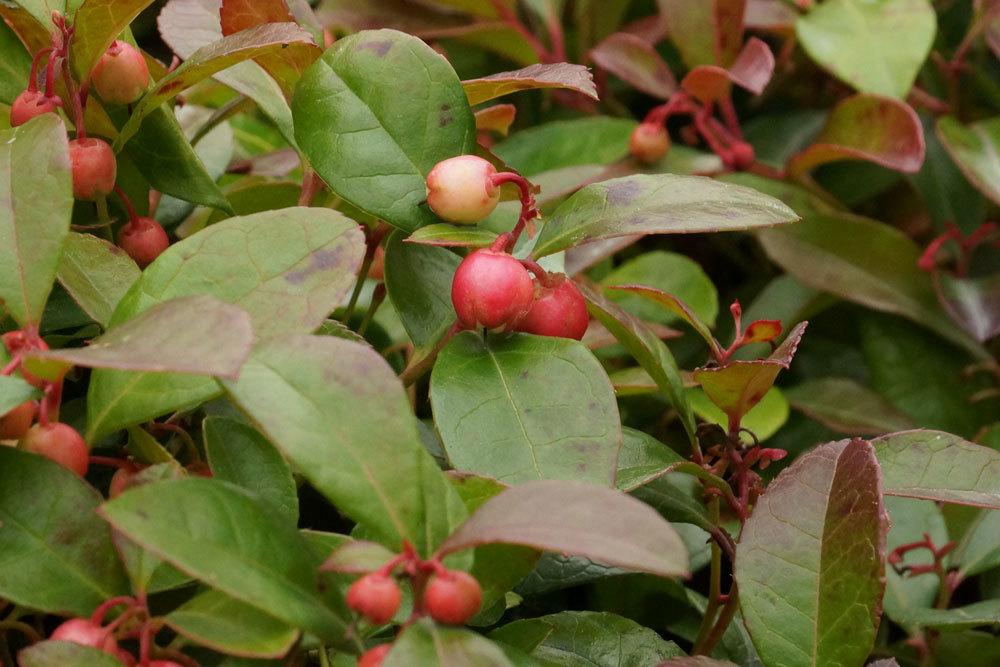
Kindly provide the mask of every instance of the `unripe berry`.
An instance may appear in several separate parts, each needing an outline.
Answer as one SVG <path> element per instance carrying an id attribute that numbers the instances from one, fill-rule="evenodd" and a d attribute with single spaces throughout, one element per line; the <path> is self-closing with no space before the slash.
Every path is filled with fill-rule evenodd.
<path id="1" fill-rule="evenodd" d="M 584 298 L 573 282 L 563 276 L 556 285 L 546 287 L 536 284 L 535 300 L 528 311 L 514 326 L 516 331 L 544 336 L 570 338 L 581 341 L 590 322 Z"/>
<path id="2" fill-rule="evenodd" d="M 16 127 L 25 123 L 37 116 L 54 111 L 61 105 L 61 100 L 57 96 L 49 97 L 41 91 L 25 90 L 12 102 L 10 113 L 10 126 Z"/>
<path id="3" fill-rule="evenodd" d="M 111 146 L 103 140 L 94 138 L 73 139 L 69 144 L 69 153 L 72 169 L 73 195 L 78 199 L 92 201 L 111 193 L 114 187 L 117 173 L 116 160 Z"/>
<path id="4" fill-rule="evenodd" d="M 46 457 L 82 477 L 87 473 L 89 452 L 85 442 L 78 432 L 67 424 L 53 422 L 44 426 L 37 424 L 29 429 L 22 438 L 19 445 L 21 449 Z"/>
<path id="5" fill-rule="evenodd" d="M 372 623 L 378 625 L 384 624 L 391 620 L 398 610 L 401 602 L 401 592 L 394 579 L 389 576 L 377 572 L 363 576 L 351 585 L 346 596 L 346 600 L 349 607 L 365 617 Z"/>
<path id="6" fill-rule="evenodd" d="M 669 134 L 663 125 L 643 122 L 634 129 L 631 135 L 629 144 L 630 152 L 636 159 L 645 164 L 652 164 L 657 162 L 667 154 L 671 146 Z"/>
<path id="7" fill-rule="evenodd" d="M 755 161 L 755 153 L 753 148 L 749 143 L 743 142 L 737 142 L 730 147 L 731 153 L 728 159 L 723 158 L 726 166 L 737 171 L 742 171 L 748 169 Z"/>
<path id="8" fill-rule="evenodd" d="M 149 70 L 144 58 L 136 48 L 125 42 L 116 39 L 101 57 L 92 71 L 91 78 L 92 85 L 101 99 L 108 103 L 123 105 L 132 103 L 139 99 L 145 92 L 149 82 Z"/>
<path id="9" fill-rule="evenodd" d="M 508 254 L 487 249 L 482 249 L 469 254 L 458 266 L 452 283 L 451 298 L 459 321 L 466 329 L 477 329 L 483 327 L 491 330 L 508 328 L 530 308 L 534 292 L 531 276 L 518 260 Z"/>
<path id="10" fill-rule="evenodd" d="M 37 406 L 34 401 L 27 401 L 19 405 L 0 417 L 0 440 L 16 440 L 21 438 L 28 430 L 31 426 L 36 414 Z"/>
<path id="11" fill-rule="evenodd" d="M 449 570 L 442 574 L 433 576 L 425 589 L 423 603 L 428 613 L 437 621 L 448 624 L 464 624 L 478 612 L 481 604 L 482 592 L 479 584 L 475 578 L 463 571 Z"/>
<path id="12" fill-rule="evenodd" d="M 116 654 L 118 650 L 117 642 L 112 634 L 105 628 L 95 624 L 85 618 L 74 618 L 63 623 L 55 629 L 49 639 L 57 641 L 65 641 L 92 647 L 111 654 Z"/>
<path id="13" fill-rule="evenodd" d="M 147 217 L 139 217 L 125 224 L 118 233 L 118 245 L 138 264 L 140 268 L 144 268 L 153 262 L 169 245 L 169 240 L 164 229 L 155 219 Z"/>
<path id="14" fill-rule="evenodd" d="M 391 649 L 392 644 L 382 644 L 369 650 L 360 656 L 357 663 L 357 667 L 379 667 Z"/>
<path id="15" fill-rule="evenodd" d="M 479 221 L 488 216 L 497 206 L 500 196 L 500 188 L 493 183 L 493 178 L 498 172 L 490 162 L 476 156 L 463 155 L 442 161 L 435 166 L 427 176 L 427 203 L 437 216 L 447 221 L 462 224 L 471 224 Z"/>

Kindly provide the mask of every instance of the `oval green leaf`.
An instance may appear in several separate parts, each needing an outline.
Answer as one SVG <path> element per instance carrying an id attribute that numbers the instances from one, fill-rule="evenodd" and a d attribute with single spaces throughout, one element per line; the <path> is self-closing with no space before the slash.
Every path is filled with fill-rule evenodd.
<path id="1" fill-rule="evenodd" d="M 97 322 L 106 328 L 118 303 L 135 281 L 139 278 L 141 271 L 132 259 L 116 245 L 92 235 L 70 232 L 57 271 L 59 281 L 78 305 Z"/>

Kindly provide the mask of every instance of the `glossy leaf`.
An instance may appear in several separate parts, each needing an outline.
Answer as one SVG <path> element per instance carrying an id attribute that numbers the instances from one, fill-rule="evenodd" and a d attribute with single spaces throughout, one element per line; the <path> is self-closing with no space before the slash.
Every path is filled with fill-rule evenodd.
<path id="1" fill-rule="evenodd" d="M 860 94 L 845 99 L 833 108 L 821 133 L 808 148 L 792 157 L 788 165 L 789 173 L 794 176 L 805 174 L 820 165 L 841 160 L 863 160 L 906 173 L 918 173 L 924 161 L 925 149 L 922 124 L 913 109 L 906 104 L 891 98 Z"/>
<path id="2" fill-rule="evenodd" d="M 663 59 L 650 43 L 635 35 L 625 32 L 619 32 L 611 35 L 591 50 L 590 56 L 599 67 L 610 72 L 637 89 L 648 94 L 665 100 L 677 90 L 677 83 L 673 74 Z"/>
<path id="3" fill-rule="evenodd" d="M 192 477 L 137 486 L 102 506 L 99 511 L 104 518 L 134 541 L 180 569 L 244 603 L 324 639 L 339 642 L 344 638 L 348 622 L 321 603 L 309 551 L 295 527 L 263 508 L 249 492 L 224 482 Z"/>
<path id="4" fill-rule="evenodd" d="M 91 71 L 107 48 L 123 32 L 142 10 L 152 4 L 153 0 L 86 0 L 78 3 L 79 7 L 73 16 L 74 38 L 72 42 L 71 59 L 76 75 L 81 81 L 89 79 Z"/>
<path id="5" fill-rule="evenodd" d="M 632 234 L 689 233 L 742 230 L 777 225 L 794 221 L 798 218 L 789 208 L 777 200 L 744 187 L 727 185 L 708 178 L 662 174 L 627 176 L 589 185 L 571 197 L 555 211 L 542 229 L 533 254 L 540 257 L 590 241 Z"/>
<path id="6" fill-rule="evenodd" d="M 1000 566 L 1000 513 L 990 510 L 982 510 L 971 524 L 955 550 L 951 562 L 960 564 L 959 571 L 964 578 L 984 573 Z"/>
<path id="7" fill-rule="evenodd" d="M 741 419 L 741 426 L 754 434 L 760 442 L 774 436 L 787 421 L 789 416 L 789 405 L 782 390 L 772 386 L 764 395 Z M 704 392 L 696 388 L 688 391 L 689 400 L 696 415 L 704 422 L 714 423 L 726 429 L 729 425 L 728 416 L 706 396 Z"/>
<path id="8" fill-rule="evenodd" d="M 393 559 L 396 554 L 380 544 L 363 540 L 350 540 L 335 548 L 322 565 L 322 570 L 352 574 L 365 574 L 377 570 Z"/>
<path id="9" fill-rule="evenodd" d="M 165 300 L 196 294 L 207 294 L 242 307 L 250 316 L 256 335 L 262 338 L 286 332 L 306 332 L 317 328 L 350 290 L 363 255 L 363 238 L 355 223 L 335 211 L 324 209 L 291 208 L 229 219 L 171 246 L 145 271 L 116 309 L 112 324 L 124 322 Z M 92 438 L 185 406 L 195 405 L 221 391 L 213 380 L 157 374 L 136 374 L 110 370 L 96 372 L 91 379 L 88 403 L 88 432 Z"/>
<path id="10" fill-rule="evenodd" d="M 419 39 L 390 30 L 360 32 L 339 41 L 302 76 L 292 103 L 297 141 L 319 175 L 333 191 L 357 207 L 408 232 L 438 220 L 423 203 L 426 198 L 425 176 L 435 164 L 446 158 L 475 151 L 474 119 L 458 78 L 449 64 Z"/>
<path id="11" fill-rule="evenodd" d="M 661 251 L 649 251 L 618 266 L 600 281 L 603 285 L 612 287 L 607 296 L 644 321 L 675 324 L 679 318 L 688 322 L 687 314 L 680 315 L 658 303 L 651 303 L 629 288 L 628 294 L 618 291 L 634 284 L 657 289 L 651 291 L 658 294 L 666 293 L 683 303 L 699 322 L 701 327 L 714 326 L 718 310 L 718 296 L 716 288 L 699 264 L 683 255 Z"/>
<path id="12" fill-rule="evenodd" d="M 771 79 L 775 64 L 774 56 L 766 43 L 755 37 L 746 42 L 732 66 L 727 69 L 716 65 L 700 65 L 692 69 L 682 81 L 682 87 L 698 99 L 705 103 L 714 103 L 727 98 L 731 95 L 732 83 L 757 95 L 761 94 Z"/>
<path id="13" fill-rule="evenodd" d="M 796 33 L 803 47 L 813 60 L 859 91 L 899 98 L 906 96 L 931 48 L 936 33 L 936 17 L 931 3 L 926 0 L 881 0 L 877 2 L 862 0 L 827 0 L 799 17 L 796 23 Z"/>
<path id="14" fill-rule="evenodd" d="M 712 350 L 716 350 L 721 353 L 721 347 L 715 339 L 706 320 L 714 324 L 718 308 L 717 295 L 712 285 L 712 293 L 714 297 L 714 309 L 711 305 L 699 307 L 698 312 L 679 297 L 661 289 L 643 284 L 615 284 L 610 288 L 615 292 L 619 291 L 640 297 L 657 305 L 661 310 L 665 310 L 686 323 L 701 337 Z M 620 276 L 606 282 L 622 283 Z M 684 285 L 685 290 L 690 286 Z M 655 319 L 649 317 L 643 319 Z"/>
<path id="15" fill-rule="evenodd" d="M 993 118 L 969 125 L 963 125 L 953 116 L 945 116 L 937 121 L 937 133 L 946 150 L 959 168 L 970 182 L 995 203 L 1000 204 L 1000 166 L 997 156 L 1000 151 L 1000 118 Z"/>
<path id="16" fill-rule="evenodd" d="M 832 430 L 849 435 L 879 435 L 889 432 L 905 430 L 915 425 L 910 417 L 899 410 L 878 393 L 848 378 L 824 377 L 806 381 L 784 391 L 791 405 Z"/>
<path id="17" fill-rule="evenodd" d="M 42 641 L 18 652 L 18 664 L 22 667 L 118 667 L 122 663 L 109 654 L 95 648 L 67 641 Z"/>
<path id="18" fill-rule="evenodd" d="M 140 275 L 141 271 L 132 259 L 116 245 L 92 235 L 70 232 L 58 268 L 57 275 L 60 283 L 87 314 L 104 327 L 108 326 L 117 304 Z"/>
<path id="19" fill-rule="evenodd" d="M 0 52 L 4 56 L 0 61 L 0 103 L 9 104 L 26 88 L 32 58 L 22 44 L 15 32 L 4 22 L 0 20 Z M 5 130 L 7 126 L 2 126 Z"/>
<path id="20" fill-rule="evenodd" d="M 939 271 L 933 274 L 934 286 L 941 304 L 953 319 L 957 323 L 976 340 L 983 343 L 1000 334 L 1000 274 L 996 273 L 980 278 L 956 278 Z"/>
<path id="21" fill-rule="evenodd" d="M 670 37 L 680 51 L 686 64 L 690 67 L 706 64 L 728 66 L 736 56 L 742 44 L 743 28 L 743 16 L 746 0 L 658 0 L 661 15 L 666 24 Z"/>
<path id="22" fill-rule="evenodd" d="M 915 430 L 887 435 L 872 441 L 883 473 L 885 494 L 934 500 L 996 509 L 1000 509 L 1000 453 L 990 448 L 968 442 L 957 436 L 936 431 Z"/>
<path id="23" fill-rule="evenodd" d="M 957 608 L 943 609 L 928 608 L 913 609 L 903 616 L 901 623 L 914 626 L 931 628 L 945 632 L 949 632 L 982 626 L 988 626 L 997 627 L 1000 623 L 1000 599 L 993 598 Z"/>
<path id="24" fill-rule="evenodd" d="M 891 525 L 887 538 L 887 553 L 902 545 L 922 541 L 924 534 L 929 534 L 935 544 L 943 545 L 948 542 L 948 533 L 944 518 L 936 504 L 930 501 L 887 496 L 884 501 Z M 913 576 L 897 573 L 893 566 L 887 563 L 885 568 L 886 582 L 884 605 L 886 615 L 897 623 L 902 623 L 909 611 L 933 606 L 938 590 L 936 577 L 927 575 Z M 904 566 L 933 565 L 933 557 L 928 550 L 918 549 L 906 553 L 903 560 Z"/>
<path id="25" fill-rule="evenodd" d="M 45 361 L 57 361 L 84 367 L 163 373 L 176 373 L 234 378 L 249 355 L 254 338 L 249 316 L 244 310 L 209 296 L 193 296 L 174 299 L 157 304 L 133 318 L 110 328 L 108 332 L 82 348 L 67 348 L 36 353 L 33 358 Z"/>
<path id="26" fill-rule="evenodd" d="M 40 398 L 42 394 L 35 387 L 18 377 L 10 376 L 0 376 L 0 416 L 4 415 L 14 408 L 29 400 Z"/>
<path id="27" fill-rule="evenodd" d="M 401 233 L 392 235 L 386 245 L 385 274 L 385 283 L 389 297 L 413 343 L 419 347 L 430 346 L 437 342 L 455 322 L 456 316 L 450 298 L 451 283 L 456 269 L 461 260 L 459 256 L 446 250 L 422 245 L 405 243 Z"/>
<path id="28" fill-rule="evenodd" d="M 445 247 L 467 247 L 476 248 L 489 246 L 496 240 L 497 234 L 478 227 L 460 227 L 442 223 L 425 226 L 419 229 L 404 239 L 408 243 Z"/>
<path id="29" fill-rule="evenodd" d="M 576 479 L 612 486 L 621 439 L 618 412 L 612 387 L 599 363 L 582 344 L 566 339 L 519 335 L 483 338 L 478 333 L 468 332 L 457 335 L 439 356 L 432 375 L 431 398 L 436 423 L 451 463 L 459 470 L 488 475 L 508 484 L 543 479 Z M 571 420 L 559 418 L 568 411 L 576 416 Z"/>
<path id="30" fill-rule="evenodd" d="M 278 450 L 257 431 L 245 423 L 225 417 L 210 417 L 205 419 L 202 425 L 208 462 L 214 478 L 240 486 L 254 494 L 265 504 L 271 507 L 293 524 L 298 522 L 299 506 L 296 484 L 288 465 Z"/>
<path id="31" fill-rule="evenodd" d="M 883 570 L 887 524 L 879 487 L 879 470 L 872 445 L 860 440 L 825 444 L 800 457 L 771 482 L 744 527 L 737 549 L 736 576 L 743 618 L 764 664 L 802 665 L 835 664 L 862 664 L 871 648 L 878 626 L 885 580 Z"/>
<path id="32" fill-rule="evenodd" d="M 475 79 L 466 80 L 461 83 L 472 106 L 522 90 L 559 88 L 572 90 L 597 100 L 598 95 L 590 72 L 585 66 L 567 63 L 531 65 L 519 70 L 508 72 L 502 72 Z"/>
<path id="33" fill-rule="evenodd" d="M 53 114 L 45 114 L 15 129 L 0 131 L 0 310 L 6 310 L 20 325 L 38 324 L 54 281 L 58 264 L 69 229 L 73 203 L 66 129 L 59 117 Z"/>
<path id="34" fill-rule="evenodd" d="M 0 596 L 16 604 L 47 612 L 87 616 L 105 599 L 126 593 L 128 588 L 126 578 L 112 546 L 110 529 L 93 513 L 101 500 L 95 490 L 66 469 L 45 458 L 10 447 L 0 446 L 0 553 L 4 553 L 4 567 L 0 569 Z"/>
<path id="35" fill-rule="evenodd" d="M 495 154 L 525 176 L 531 177 L 544 172 L 573 166 L 592 165 L 608 165 L 628 156 L 628 139 L 636 124 L 634 120 L 601 116 L 578 119 L 552 122 L 537 126 L 514 134 L 508 139 L 494 146 L 493 150 Z"/>
<path id="36" fill-rule="evenodd" d="M 623 444 L 619 455 L 616 482 L 617 488 L 626 492 L 632 491 L 664 475 L 669 468 L 685 460 L 669 447 L 644 432 L 629 428 L 623 428 Z"/>
<path id="37" fill-rule="evenodd" d="M 383 667 L 410 667 L 416 665 L 431 667 L 449 667 L 453 665 L 467 665 L 479 667 L 514 667 L 499 647 L 480 635 L 463 629 L 438 626 L 429 620 L 422 620 L 408 627 L 393 643 L 393 647 L 382 663 Z"/>
<path id="38" fill-rule="evenodd" d="M 688 563 L 687 552 L 674 529 L 648 506 L 617 491 L 577 481 L 536 481 L 518 485 L 489 500 L 441 545 L 439 553 L 443 555 L 486 544 L 511 544 L 582 556 L 630 571 L 643 572 L 667 577 L 685 574 Z M 543 514 L 537 510 L 542 507 L 547 508 Z"/>
<path id="39" fill-rule="evenodd" d="M 261 344 L 243 369 L 239 381 L 225 384 L 228 394 L 305 477 L 343 511 L 388 545 L 398 549 L 406 539 L 421 553 L 430 553 L 466 516 L 465 509 L 420 441 L 404 390 L 387 363 L 369 346 L 331 337 L 285 336 Z"/>

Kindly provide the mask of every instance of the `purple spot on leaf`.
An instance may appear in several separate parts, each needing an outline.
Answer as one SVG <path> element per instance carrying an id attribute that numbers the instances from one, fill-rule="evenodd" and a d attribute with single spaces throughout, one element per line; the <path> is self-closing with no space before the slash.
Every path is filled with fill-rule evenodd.
<path id="1" fill-rule="evenodd" d="M 296 271 L 288 273 L 285 278 L 288 283 L 299 285 L 305 282 L 308 278 L 316 273 L 328 270 L 337 267 L 341 262 L 343 252 L 340 247 L 331 249 L 319 251 L 313 254 L 310 259 L 310 263 L 306 268 Z"/>
<path id="2" fill-rule="evenodd" d="M 374 52 L 379 57 L 384 57 L 392 47 L 392 41 L 368 41 L 360 43 L 357 48 L 360 50 L 369 50 Z"/>
<path id="3" fill-rule="evenodd" d="M 641 193 L 643 188 L 638 182 L 631 180 L 619 181 L 608 186 L 606 193 L 607 202 L 612 205 L 623 206 L 630 203 Z"/>

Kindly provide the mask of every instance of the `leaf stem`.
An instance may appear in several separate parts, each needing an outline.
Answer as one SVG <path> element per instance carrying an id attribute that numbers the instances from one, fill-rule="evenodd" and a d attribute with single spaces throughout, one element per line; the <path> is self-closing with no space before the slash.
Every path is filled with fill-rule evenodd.
<path id="1" fill-rule="evenodd" d="M 99 222 L 99 227 L 104 238 L 111 243 L 115 243 L 111 229 L 112 222 L 109 213 L 106 196 L 101 196 L 96 200 L 96 204 Z"/>
<path id="2" fill-rule="evenodd" d="M 694 648 L 692 652 L 694 654 L 709 655 L 722 637 L 735 616 L 738 606 L 738 592 L 735 581 L 730 589 L 725 603 L 714 626 L 703 644 Z"/>
<path id="3" fill-rule="evenodd" d="M 719 609 L 721 590 L 721 549 L 718 543 L 713 539 L 711 546 L 710 579 L 707 604 L 695 643 L 695 647 L 703 645 L 712 629 Z M 719 497 L 714 497 L 708 504 L 709 517 L 714 526 L 718 526 L 720 513 L 720 501 Z"/>

